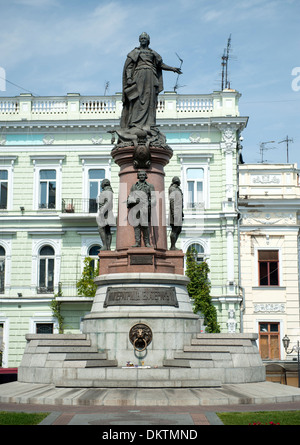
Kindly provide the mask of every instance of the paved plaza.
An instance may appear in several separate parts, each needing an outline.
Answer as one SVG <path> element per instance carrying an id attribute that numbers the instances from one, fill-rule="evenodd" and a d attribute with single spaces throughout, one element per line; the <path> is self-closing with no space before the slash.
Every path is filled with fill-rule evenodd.
<path id="1" fill-rule="evenodd" d="M 251 411 L 300 409 L 300 389 L 290 386 L 267 382 L 223 385 L 221 388 L 177 389 L 116 389 L 56 388 L 51 385 L 11 382 L 0 386 L 0 411 L 49 412 L 48 417 L 42 421 L 40 425 L 109 425 L 114 426 L 125 425 L 146 425 L 151 426 L 167 425 L 171 427 L 181 426 L 212 425 L 223 425 L 215 413 L 222 411 Z"/>

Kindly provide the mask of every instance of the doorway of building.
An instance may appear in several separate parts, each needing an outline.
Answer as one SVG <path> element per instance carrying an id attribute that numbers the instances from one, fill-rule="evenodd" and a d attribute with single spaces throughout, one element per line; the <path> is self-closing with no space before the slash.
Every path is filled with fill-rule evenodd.
<path id="1" fill-rule="evenodd" d="M 280 322 L 259 322 L 259 348 L 260 354 L 262 359 L 270 359 L 268 360 L 280 359 Z"/>

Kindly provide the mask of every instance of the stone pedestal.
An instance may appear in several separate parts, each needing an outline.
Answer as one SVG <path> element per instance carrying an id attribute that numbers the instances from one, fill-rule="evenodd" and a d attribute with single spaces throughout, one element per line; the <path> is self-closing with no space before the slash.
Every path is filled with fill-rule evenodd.
<path id="1" fill-rule="evenodd" d="M 84 319 L 84 332 L 88 334 L 93 344 L 101 351 L 106 351 L 109 360 L 117 360 L 119 366 L 125 366 L 128 361 L 138 364 L 142 361 L 151 366 L 163 366 L 164 360 L 173 359 L 176 352 L 183 350 L 184 346 L 190 343 L 192 336 L 201 331 L 201 327 L 199 317 L 193 313 L 186 287 L 189 279 L 183 275 L 163 273 L 133 273 L 100 275 L 96 280 L 98 287 L 91 312 Z M 151 342 L 143 352 L 136 350 L 130 340 L 130 329 L 137 324 L 143 324 L 150 328 L 152 335 Z"/>
<path id="2" fill-rule="evenodd" d="M 189 281 L 184 275 L 184 253 L 180 250 L 167 251 L 167 228 L 165 198 L 164 166 L 168 163 L 172 155 L 172 150 L 161 147 L 151 147 L 151 165 L 145 170 L 147 174 L 147 182 L 154 186 L 156 197 L 156 205 L 151 211 L 150 242 L 152 247 L 131 247 L 135 244 L 134 229 L 129 222 L 127 206 L 127 199 L 131 188 L 137 181 L 137 170 L 133 165 L 134 147 L 117 147 L 111 151 L 113 159 L 120 167 L 119 175 L 120 179 L 116 247 L 116 251 L 101 251 L 99 255 L 100 263 L 99 276 L 95 281 L 98 287 L 91 313 L 84 318 L 83 325 L 84 331 L 100 351 L 106 351 L 109 360 L 117 360 L 120 367 L 130 361 L 136 363 L 142 360 L 149 366 L 163 366 L 164 361 L 173 358 L 176 351 L 182 350 L 185 345 L 190 343 L 191 337 L 201 330 L 199 317 L 193 313 L 186 286 Z M 130 331 L 140 325 L 149 331 L 151 340 L 141 351 L 130 337 Z M 143 347 L 146 338 L 142 336 L 137 341 Z"/>
<path id="3" fill-rule="evenodd" d="M 184 254 L 181 250 L 175 251 L 160 250 L 151 248 L 139 247 L 141 248 L 130 248 L 117 251 L 101 251 L 99 255 L 100 264 L 99 271 L 100 275 L 106 275 L 112 273 L 159 273 L 178 274 L 183 275 Z"/>
<path id="4" fill-rule="evenodd" d="M 160 250 L 167 250 L 167 235 L 166 231 L 167 223 L 166 219 L 165 198 L 164 167 L 169 161 L 172 156 L 172 150 L 159 147 L 151 147 L 151 167 L 145 170 L 148 176 L 147 181 L 154 186 L 157 204 L 152 210 L 152 224 L 150 230 L 150 241 L 153 248 Z M 138 170 L 133 167 L 134 147 L 121 147 L 112 150 L 112 156 L 114 160 L 120 167 L 119 178 L 120 178 L 119 187 L 119 197 L 116 242 L 116 251 L 125 250 L 135 244 L 134 231 L 133 227 L 128 223 L 127 199 L 131 186 L 137 182 L 137 174 Z"/>

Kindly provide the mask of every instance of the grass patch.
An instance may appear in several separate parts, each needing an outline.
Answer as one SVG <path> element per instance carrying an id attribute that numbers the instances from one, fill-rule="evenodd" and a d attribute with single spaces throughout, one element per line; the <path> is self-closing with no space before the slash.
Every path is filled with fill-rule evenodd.
<path id="1" fill-rule="evenodd" d="M 281 425 L 300 425 L 300 411 L 294 410 L 290 411 L 270 411 L 248 412 L 226 412 L 216 413 L 221 420 L 225 425 L 247 425 L 260 422 L 263 425 L 267 424 L 269 425 L 271 421 L 275 424 L 279 423 Z"/>
<path id="2" fill-rule="evenodd" d="M 29 413 L 19 412 L 1 411 L 0 414 L 0 425 L 36 425 L 40 423 L 43 419 L 47 417 L 49 413 Z"/>

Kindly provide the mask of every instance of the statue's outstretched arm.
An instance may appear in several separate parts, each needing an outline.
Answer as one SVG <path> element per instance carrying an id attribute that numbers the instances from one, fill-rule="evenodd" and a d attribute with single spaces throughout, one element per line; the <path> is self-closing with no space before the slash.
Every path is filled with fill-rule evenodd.
<path id="1" fill-rule="evenodd" d="M 174 67 L 169 66 L 163 63 L 161 65 L 161 69 L 167 71 L 172 71 L 178 74 L 182 74 L 182 72 L 180 68 Z"/>

